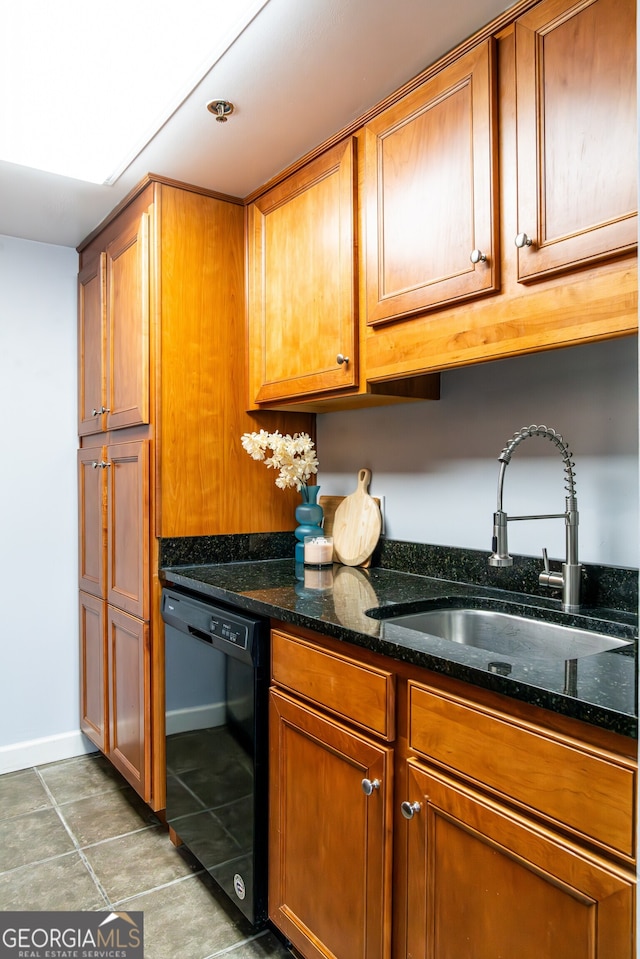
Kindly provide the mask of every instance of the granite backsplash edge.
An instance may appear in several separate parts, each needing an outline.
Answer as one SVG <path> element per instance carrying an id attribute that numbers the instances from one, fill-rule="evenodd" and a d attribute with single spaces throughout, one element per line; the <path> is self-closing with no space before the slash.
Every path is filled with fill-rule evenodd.
<path id="1" fill-rule="evenodd" d="M 372 559 L 372 566 L 464 584 L 503 590 L 535 596 L 546 595 L 537 582 L 542 563 L 539 558 L 514 556 L 514 565 L 509 568 L 497 569 L 488 566 L 488 551 L 415 543 L 381 538 Z M 293 557 L 295 538 L 293 532 L 259 533 L 159 539 L 159 566 L 166 567 L 260 561 Z M 583 602 L 585 606 L 613 609 L 636 615 L 638 611 L 638 569 L 584 563 L 583 574 Z"/>

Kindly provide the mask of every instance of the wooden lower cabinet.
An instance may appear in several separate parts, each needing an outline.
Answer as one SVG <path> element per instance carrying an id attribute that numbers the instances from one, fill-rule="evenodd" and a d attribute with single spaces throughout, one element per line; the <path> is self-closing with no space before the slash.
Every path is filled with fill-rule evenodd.
<path id="1" fill-rule="evenodd" d="M 306 959 L 384 959 L 390 955 L 390 913 L 392 766 L 392 748 L 379 744 L 283 694 L 272 689 L 270 704 L 270 838 L 269 911 L 270 917 Z M 363 779 L 373 784 L 369 796 L 363 789 Z"/>
<path id="2" fill-rule="evenodd" d="M 614 733 L 303 630 L 286 630 L 277 624 L 271 643 L 269 916 L 305 959 L 561 959 L 632 959 L 635 955 L 635 812 L 637 792 L 637 743 Z M 369 694 L 370 729 L 363 733 L 361 705 Z"/>
<path id="3" fill-rule="evenodd" d="M 79 628 L 80 635 L 81 707 L 81 730 L 103 752 L 108 753 L 108 693 L 106 678 L 108 669 L 107 662 L 106 623 L 105 619 L 106 607 L 104 600 L 91 594 L 80 591 Z"/>
<path id="4" fill-rule="evenodd" d="M 108 650 L 108 687 L 110 718 L 109 725 L 109 748 L 108 755 L 113 764 L 144 799 L 148 801 L 150 788 L 151 752 L 150 746 L 151 732 L 149 624 L 113 607 L 108 607 L 107 624 Z"/>
<path id="5" fill-rule="evenodd" d="M 149 645 L 149 624 L 107 604 L 103 599 L 80 591 L 81 691 L 81 730 L 108 758 L 145 801 L 150 801 L 151 735 L 151 659 Z"/>
<path id="6" fill-rule="evenodd" d="M 407 863 L 406 896 L 407 959 L 459 959 L 464 956 L 482 959 L 517 956 L 523 959 L 632 959 L 635 885 L 627 873 L 567 842 L 530 820 L 435 771 L 410 761 L 408 778 L 411 819 L 406 822 Z"/>

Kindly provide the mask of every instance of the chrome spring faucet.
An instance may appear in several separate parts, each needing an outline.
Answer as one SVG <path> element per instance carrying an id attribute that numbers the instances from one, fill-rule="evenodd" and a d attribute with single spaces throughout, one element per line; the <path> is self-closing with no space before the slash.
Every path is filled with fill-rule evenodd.
<path id="1" fill-rule="evenodd" d="M 497 510 L 494 514 L 492 548 L 489 565 L 495 567 L 513 566 L 513 560 L 508 551 L 507 522 L 514 521 L 561 518 L 565 519 L 566 537 L 566 560 L 562 566 L 562 572 L 550 572 L 547 550 L 542 549 L 544 568 L 539 577 L 539 584 L 547 588 L 562 588 L 562 609 L 570 611 L 579 609 L 582 565 L 578 562 L 578 512 L 575 491 L 575 477 L 571 451 L 561 435 L 554 430 L 545 426 L 532 425 L 517 432 L 500 454 L 497 460 L 501 463 L 498 482 Z M 515 450 L 524 440 L 534 436 L 539 436 L 552 442 L 562 455 L 566 477 L 565 488 L 569 495 L 565 497 L 566 509 L 564 513 L 517 516 L 508 516 L 503 509 L 503 490 L 505 470 Z"/>

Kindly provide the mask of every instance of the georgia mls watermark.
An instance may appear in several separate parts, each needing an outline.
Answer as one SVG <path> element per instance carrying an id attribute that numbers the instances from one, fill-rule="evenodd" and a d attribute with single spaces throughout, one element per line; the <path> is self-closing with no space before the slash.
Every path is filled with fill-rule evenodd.
<path id="1" fill-rule="evenodd" d="M 143 928 L 143 912 L 27 912 L 0 912 L 0 959 L 144 959 Z"/>

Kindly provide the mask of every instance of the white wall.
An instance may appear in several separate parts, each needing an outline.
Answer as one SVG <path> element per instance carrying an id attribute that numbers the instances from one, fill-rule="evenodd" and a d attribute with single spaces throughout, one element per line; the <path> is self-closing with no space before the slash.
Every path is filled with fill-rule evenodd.
<path id="1" fill-rule="evenodd" d="M 440 401 L 318 416 L 319 481 L 322 494 L 345 494 L 355 490 L 357 471 L 364 466 L 372 469 L 371 495 L 384 495 L 387 538 L 490 551 L 493 512 L 496 507 L 499 453 L 516 430 L 534 423 L 550 426 L 561 432 L 574 454 L 577 499 L 580 513 L 580 559 L 586 562 L 638 568 L 638 366 L 636 337 L 494 362 L 442 374 Z M 564 508 L 564 472 L 561 456 L 550 442 L 537 438 L 528 439 L 515 451 L 504 480 L 504 509 L 512 515 L 561 512 Z M 564 558 L 564 524 L 560 519 L 509 524 L 509 545 L 512 553 L 537 556 L 546 545 L 552 558 Z"/>
<path id="2" fill-rule="evenodd" d="M 73 249 L 0 236 L 0 405 L 3 415 L 3 452 L 0 473 L 0 640 L 3 657 L 0 672 L 0 772 L 82 753 L 86 742 L 79 732 L 78 676 L 76 435 L 76 293 L 77 253 Z"/>

